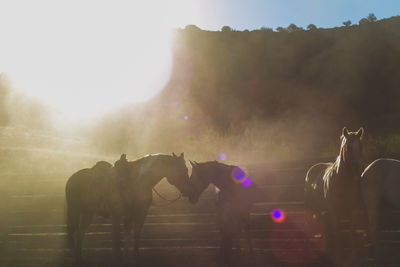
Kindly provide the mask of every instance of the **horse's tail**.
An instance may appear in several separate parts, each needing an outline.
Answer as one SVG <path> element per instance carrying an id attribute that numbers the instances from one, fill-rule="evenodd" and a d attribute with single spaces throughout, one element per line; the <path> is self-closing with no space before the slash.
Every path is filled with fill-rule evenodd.
<path id="1" fill-rule="evenodd" d="M 75 237 L 75 233 L 78 231 L 79 223 L 79 213 L 75 208 L 73 204 L 73 197 L 71 191 L 70 184 L 70 180 L 68 180 L 65 191 L 66 195 L 65 216 L 66 221 L 67 239 L 67 243 L 69 248 L 74 248 L 75 240 L 74 235 Z"/>
<path id="2" fill-rule="evenodd" d="M 314 228 L 314 224 L 322 218 L 326 213 L 326 209 L 324 193 L 324 176 L 326 171 L 328 171 L 333 164 L 331 163 L 319 163 L 312 166 L 308 171 L 306 175 L 305 181 L 304 192 L 304 199 L 305 217 L 306 223 L 310 229 Z"/>
<path id="3" fill-rule="evenodd" d="M 321 212 L 324 208 L 324 191 L 323 187 L 324 185 L 323 178 L 325 173 L 332 165 L 332 163 L 319 163 L 312 166 L 308 171 L 305 180 L 304 194 L 305 208 L 311 210 L 315 212 Z"/>
<path id="4" fill-rule="evenodd" d="M 314 192 L 313 183 L 316 178 L 316 176 L 313 176 L 312 172 L 314 168 L 313 169 L 314 166 L 308 170 L 308 171 L 306 175 L 304 189 L 304 206 L 307 211 L 308 211 L 313 208 L 311 208 L 312 204 L 313 192 Z"/>

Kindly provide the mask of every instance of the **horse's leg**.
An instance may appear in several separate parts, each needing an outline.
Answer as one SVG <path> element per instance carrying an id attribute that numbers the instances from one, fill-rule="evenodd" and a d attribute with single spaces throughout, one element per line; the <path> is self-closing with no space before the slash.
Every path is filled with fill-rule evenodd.
<path id="1" fill-rule="evenodd" d="M 82 261 L 82 245 L 85 233 L 87 230 L 91 222 L 93 215 L 94 214 L 81 214 L 80 219 L 78 230 L 76 234 L 77 235 L 76 246 L 76 258 L 78 263 L 81 263 Z"/>
<path id="2" fill-rule="evenodd" d="M 353 209 L 351 212 L 350 225 L 350 247 L 351 251 L 350 256 L 350 260 L 349 262 L 353 265 L 351 266 L 355 266 L 358 252 L 357 240 L 356 225 L 357 217 L 357 213 L 358 211 Z"/>
<path id="3" fill-rule="evenodd" d="M 253 255 L 252 236 L 251 238 L 250 227 L 250 218 L 246 218 L 246 219 L 244 223 L 244 228 L 245 236 L 246 238 L 249 251 L 250 254 Z"/>
<path id="4" fill-rule="evenodd" d="M 112 236 L 113 242 L 112 249 L 115 262 L 116 261 L 119 263 L 121 260 L 121 249 L 120 251 L 121 245 L 121 239 L 120 235 L 121 229 L 121 216 L 113 216 L 112 219 Z"/>
<path id="5" fill-rule="evenodd" d="M 334 266 L 340 266 L 341 259 L 340 252 L 340 237 L 339 239 L 340 232 L 339 219 L 337 214 L 335 210 L 331 208 L 328 212 L 326 220 L 326 245 L 327 253 L 331 261 L 333 262 Z"/>
<path id="6" fill-rule="evenodd" d="M 124 258 L 127 260 L 129 260 L 129 248 L 131 243 L 132 237 L 133 216 L 132 214 L 128 214 L 130 215 L 125 216 L 124 221 Z"/>
<path id="7" fill-rule="evenodd" d="M 78 212 L 73 220 L 74 225 L 73 228 L 75 229 L 68 229 L 68 231 L 73 231 L 71 237 L 71 238 L 73 249 L 74 256 L 76 264 L 78 265 L 81 263 L 82 259 L 81 253 L 82 254 L 81 250 L 82 250 L 81 246 L 82 240 L 80 239 L 81 223 L 81 216 L 80 212 Z"/>
<path id="8" fill-rule="evenodd" d="M 77 237 L 76 239 L 76 234 L 79 228 L 80 214 L 79 210 L 73 209 L 70 207 L 68 207 L 67 214 L 67 244 L 69 248 L 73 251 L 77 250 L 76 249 L 76 243 Z"/>
<path id="9" fill-rule="evenodd" d="M 221 259 L 224 264 L 230 264 L 232 259 L 233 233 L 233 228 L 236 228 L 232 225 L 236 223 L 234 220 L 230 221 L 229 222 L 228 218 L 233 219 L 232 217 L 227 214 L 224 210 L 220 210 L 219 213 L 219 218 L 218 222 L 220 230 L 221 235 L 220 254 Z"/>
<path id="10" fill-rule="evenodd" d="M 375 201 L 371 200 L 366 200 L 367 209 L 368 215 L 368 227 L 369 239 L 371 243 L 373 251 L 374 256 L 377 264 L 379 267 L 382 262 L 380 247 L 379 240 L 380 242 L 380 235 L 381 213 L 381 208 L 380 204 L 378 200 Z"/>
<path id="11" fill-rule="evenodd" d="M 134 251 L 136 259 L 139 255 L 139 249 L 141 236 L 141 232 L 150 206 L 150 201 L 149 203 L 142 207 L 138 213 L 136 215 L 135 213 L 134 224 L 134 247 L 135 251 Z"/>
<path id="12" fill-rule="evenodd" d="M 233 241 L 231 237 L 223 233 L 220 234 L 222 234 L 221 236 L 220 255 L 223 263 L 230 264 L 232 259 L 232 251 Z"/>
<path id="13" fill-rule="evenodd" d="M 363 242 L 365 241 L 364 238 L 360 239 L 360 237 L 357 233 L 357 228 L 361 227 L 360 222 L 361 216 L 362 214 L 360 209 L 354 209 L 353 211 L 352 209 L 351 220 L 351 230 L 350 228 L 351 234 L 351 251 L 350 266 L 360 266 L 365 255 L 364 247 L 365 247 Z M 362 218 L 365 219 L 367 218 Z"/>

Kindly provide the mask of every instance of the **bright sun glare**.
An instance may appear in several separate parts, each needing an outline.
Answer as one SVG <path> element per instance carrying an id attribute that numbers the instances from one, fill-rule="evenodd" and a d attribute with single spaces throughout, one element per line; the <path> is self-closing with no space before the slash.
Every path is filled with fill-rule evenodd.
<path id="1" fill-rule="evenodd" d="M 74 119 L 89 118 L 103 114 L 126 104 L 148 100 L 164 87 L 171 73 L 172 64 L 171 46 L 172 28 L 184 25 L 187 17 L 196 12 L 195 1 L 189 0 L 176 0 L 160 1 L 152 0 L 130 1 L 27 1 L 22 4 L 16 1 L 2 2 L 0 13 L 0 24 L 2 28 L 0 50 L 0 72 L 8 73 L 17 89 L 43 100 L 58 112 Z"/>

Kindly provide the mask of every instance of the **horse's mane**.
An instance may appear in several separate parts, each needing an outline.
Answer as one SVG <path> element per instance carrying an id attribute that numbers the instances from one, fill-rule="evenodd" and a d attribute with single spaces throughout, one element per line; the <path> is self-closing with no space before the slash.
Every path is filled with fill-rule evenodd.
<path id="1" fill-rule="evenodd" d="M 345 135 L 341 135 L 340 139 L 341 145 L 340 143 L 340 148 L 339 155 L 338 155 L 333 163 L 333 164 L 330 168 L 331 173 L 333 171 L 337 173 L 338 173 L 339 167 L 340 165 L 344 163 L 345 153 L 345 151 L 347 144 L 345 140 L 347 139 L 343 136 Z"/>
<path id="2" fill-rule="evenodd" d="M 214 160 L 215 161 L 210 161 L 199 163 L 199 165 L 212 165 L 221 166 L 227 168 L 236 168 L 239 166 L 231 165 L 230 165 L 216 161 Z"/>
<path id="3" fill-rule="evenodd" d="M 167 154 L 159 153 L 155 153 L 157 154 L 147 154 L 144 156 L 133 160 L 129 160 L 128 163 L 134 163 L 142 161 L 147 160 L 153 157 L 172 157 L 171 155 Z"/>

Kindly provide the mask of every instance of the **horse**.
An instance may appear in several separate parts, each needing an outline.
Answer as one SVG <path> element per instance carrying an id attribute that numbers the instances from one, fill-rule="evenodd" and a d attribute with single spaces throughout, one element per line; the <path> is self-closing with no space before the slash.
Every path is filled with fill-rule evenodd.
<path id="1" fill-rule="evenodd" d="M 198 202 L 199 198 L 202 193 L 210 184 L 214 184 L 219 190 L 217 204 L 217 213 L 218 223 L 221 235 L 220 255 L 228 263 L 231 259 L 232 249 L 233 243 L 233 239 L 239 237 L 244 230 L 250 253 L 253 253 L 250 231 L 250 210 L 253 203 L 261 201 L 262 195 L 256 184 L 252 182 L 244 170 L 238 166 L 228 165 L 214 161 L 199 163 L 190 161 L 192 168 L 192 173 L 190 177 L 190 184 L 192 188 L 192 193 L 189 197 L 189 201 L 194 204 Z"/>
<path id="2" fill-rule="evenodd" d="M 312 215 L 313 219 L 317 218 L 321 220 L 325 227 L 326 247 L 328 254 L 335 265 L 340 265 L 342 261 L 341 254 L 343 252 L 341 248 L 340 229 L 340 218 L 344 215 L 351 215 L 351 225 L 353 231 L 355 229 L 355 218 L 362 206 L 360 182 L 360 178 L 362 170 L 362 138 L 364 131 L 362 127 L 356 132 L 349 132 L 345 126 L 342 131 L 340 151 L 335 162 L 319 163 L 312 166 L 307 172 L 305 180 L 305 207 L 307 212 Z M 351 240 L 354 254 L 355 242 L 354 235 Z M 352 231 L 353 236 L 356 232 Z M 352 257 L 355 257 L 353 253 Z"/>
<path id="3" fill-rule="evenodd" d="M 68 236 L 74 246 L 76 261 L 81 262 L 81 252 L 83 237 L 94 215 L 112 216 L 113 253 L 116 259 L 120 261 L 120 228 L 122 217 L 124 221 L 124 253 L 127 257 L 131 238 L 132 227 L 134 226 L 135 250 L 135 256 L 138 256 L 141 231 L 148 211 L 152 201 L 152 189 L 162 178 L 166 177 L 169 183 L 177 187 L 184 197 L 190 193 L 188 170 L 185 164 L 184 154 L 177 156 L 173 153 L 172 155 L 160 154 L 148 155 L 134 161 L 127 161 L 124 154 L 111 168 L 111 164 L 101 163 L 101 166 L 108 167 L 100 169 L 106 172 L 94 172 L 87 169 L 76 172 L 68 181 L 66 187 Z"/>
<path id="4" fill-rule="evenodd" d="M 140 235 L 147 214 L 152 201 L 152 189 L 162 178 L 166 177 L 168 182 L 178 188 L 184 197 L 190 195 L 191 191 L 189 184 L 188 170 L 186 166 L 183 153 L 179 156 L 173 155 L 157 154 L 148 155 L 135 161 L 125 162 L 121 164 L 116 163 L 115 165 L 117 176 L 119 180 L 120 190 L 125 205 L 130 212 L 124 216 L 125 222 L 124 231 L 125 235 L 124 250 L 125 254 L 127 254 L 131 237 L 132 226 L 133 227 L 134 237 L 134 249 L 136 258 L 139 254 Z M 121 216 L 115 216 L 116 225 L 120 225 Z M 118 236 L 119 231 L 115 232 Z"/>
<path id="5" fill-rule="evenodd" d="M 368 218 L 368 235 L 373 248 L 375 258 L 378 265 L 382 264 L 381 251 L 379 244 L 382 217 L 384 208 L 391 208 L 400 209 L 400 160 L 381 158 L 376 160 L 366 167 L 361 176 L 361 187 L 364 203 Z"/>
<path id="6" fill-rule="evenodd" d="M 67 214 L 67 234 L 69 245 L 74 250 L 75 258 L 78 263 L 81 261 L 81 252 L 84 235 L 92 220 L 93 216 L 98 215 L 106 217 L 110 214 L 112 210 L 122 212 L 122 208 L 119 204 L 123 202 L 119 200 L 119 194 L 115 190 L 115 185 L 113 180 L 114 172 L 112 164 L 105 161 L 99 161 L 91 168 L 82 169 L 73 174 L 67 181 L 65 190 L 66 192 Z"/>

